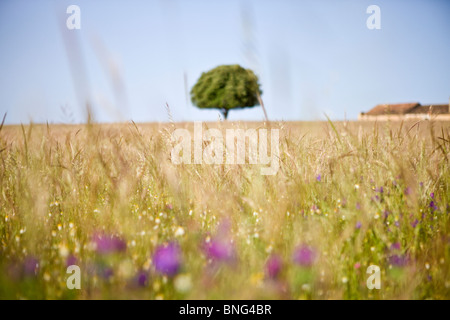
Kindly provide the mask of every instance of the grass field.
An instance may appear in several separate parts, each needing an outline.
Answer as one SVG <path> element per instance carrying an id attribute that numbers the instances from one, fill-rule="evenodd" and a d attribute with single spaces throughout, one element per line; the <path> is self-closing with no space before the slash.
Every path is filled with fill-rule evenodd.
<path id="1" fill-rule="evenodd" d="M 450 172 L 449 168 L 450 123 L 424 121 L 407 123 L 340 122 L 270 123 L 270 128 L 280 128 L 280 169 L 275 176 L 262 176 L 258 165 L 175 165 L 170 161 L 171 131 L 181 127 L 192 128 L 192 123 L 89 125 L 49 125 L 3 126 L 0 132 L 0 298 L 27 299 L 100 299 L 108 298 L 153 299 L 450 299 Z M 81 272 L 81 290 L 69 290 L 66 285 L 68 265 L 79 265 Z M 368 265 L 378 265 L 381 270 L 381 288 L 370 290 L 366 287 Z M 208 127 L 262 128 L 265 123 L 209 122 Z"/>

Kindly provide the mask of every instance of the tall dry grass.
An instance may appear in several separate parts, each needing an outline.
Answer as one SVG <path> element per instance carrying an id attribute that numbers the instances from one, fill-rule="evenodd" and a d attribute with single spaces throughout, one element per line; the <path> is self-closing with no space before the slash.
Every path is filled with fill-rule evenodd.
<path id="1" fill-rule="evenodd" d="M 192 128 L 192 123 L 89 125 L 48 125 L 4 126 L 0 132 L 0 298 L 127 298 L 162 299 L 202 298 L 347 299 L 450 299 L 450 232 L 449 215 L 450 179 L 449 160 L 450 140 L 449 123 L 429 121 L 416 123 L 360 123 L 356 122 L 270 123 L 271 128 L 280 128 L 280 169 L 275 176 L 261 176 L 259 165 L 174 165 L 170 160 L 171 132 L 178 127 Z M 182 252 L 181 267 L 175 275 L 162 275 L 155 270 L 154 251 L 166 242 L 177 242 Z M 205 250 L 205 244 L 213 242 L 229 222 L 228 245 L 235 254 L 233 259 L 214 260 Z M 126 242 L 126 249 L 106 254 L 99 252 L 95 239 L 98 234 L 113 236 Z M 68 290 L 66 268 L 71 262 L 79 265 L 82 272 L 82 290 Z M 366 268 L 373 263 L 381 268 L 381 290 L 368 290 Z M 208 127 L 263 128 L 264 123 L 208 123 Z M 267 273 L 267 260 L 276 255 L 283 261 L 278 273 L 269 277 Z M 306 247 L 313 255 L 309 264 L 293 259 L 293 254 Z"/>

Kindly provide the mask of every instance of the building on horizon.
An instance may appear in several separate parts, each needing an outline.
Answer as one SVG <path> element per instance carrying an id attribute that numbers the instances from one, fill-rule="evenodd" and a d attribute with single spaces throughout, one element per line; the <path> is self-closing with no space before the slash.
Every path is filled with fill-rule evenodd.
<path id="1" fill-rule="evenodd" d="M 450 121 L 450 100 L 448 104 L 437 104 L 421 105 L 419 102 L 394 104 L 379 104 L 367 112 L 361 112 L 358 116 L 358 120 L 363 121 L 378 120 L 376 121 L 397 120 L 439 120 Z"/>

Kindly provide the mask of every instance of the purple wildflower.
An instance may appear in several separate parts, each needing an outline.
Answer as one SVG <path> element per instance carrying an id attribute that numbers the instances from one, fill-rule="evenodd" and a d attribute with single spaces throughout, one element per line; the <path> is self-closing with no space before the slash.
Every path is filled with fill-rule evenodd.
<path id="1" fill-rule="evenodd" d="M 78 261 L 78 259 L 72 254 L 71 254 L 67 257 L 66 261 L 66 265 L 67 267 L 72 265 L 76 265 Z"/>
<path id="2" fill-rule="evenodd" d="M 23 263 L 23 270 L 25 275 L 28 276 L 33 276 L 37 275 L 37 273 L 39 266 L 39 261 L 33 256 L 30 256 L 26 257 Z"/>
<path id="3" fill-rule="evenodd" d="M 415 228 L 417 225 L 419 221 L 416 219 L 411 223 L 412 228 Z"/>
<path id="4" fill-rule="evenodd" d="M 435 195 L 433 191 L 431 194 L 430 192 L 430 196 L 433 200 Z"/>
<path id="5" fill-rule="evenodd" d="M 316 180 L 319 182 L 321 182 L 321 174 L 319 174 L 318 176 L 317 174 Z"/>
<path id="6" fill-rule="evenodd" d="M 358 220 L 355 226 L 356 229 L 360 229 L 362 227 L 362 223 L 359 221 Z"/>
<path id="7" fill-rule="evenodd" d="M 293 261 L 299 265 L 302 266 L 308 267 L 312 266 L 315 261 L 316 257 L 316 253 L 314 249 L 308 246 L 304 245 L 301 246 L 296 248 L 293 255 Z"/>
<path id="8" fill-rule="evenodd" d="M 383 187 L 382 186 L 380 187 L 375 189 L 376 192 L 383 193 L 384 191 Z"/>
<path id="9" fill-rule="evenodd" d="M 356 209 L 359 210 L 361 209 L 361 207 L 360 203 L 356 203 Z"/>
<path id="10" fill-rule="evenodd" d="M 107 254 L 114 253 L 123 252 L 125 251 L 127 246 L 125 241 L 117 236 L 110 236 L 102 234 L 98 234 L 93 237 L 94 242 L 96 245 L 96 251 L 101 254 Z"/>
<path id="11" fill-rule="evenodd" d="M 402 267 L 406 265 L 408 261 L 407 257 L 403 255 L 397 255 L 397 254 L 389 257 L 389 263 L 394 266 L 398 267 Z"/>
<path id="12" fill-rule="evenodd" d="M 412 188 L 409 187 L 405 188 L 404 193 L 406 195 L 410 195 L 411 191 L 411 189 Z"/>
<path id="13" fill-rule="evenodd" d="M 100 267 L 100 273 L 101 277 L 102 277 L 107 280 L 111 278 L 114 274 L 114 270 L 110 267 Z"/>
<path id="14" fill-rule="evenodd" d="M 144 271 L 141 271 L 137 273 L 135 280 L 137 285 L 141 287 L 145 287 L 148 283 L 148 273 Z"/>
<path id="15" fill-rule="evenodd" d="M 434 202 L 435 201 L 431 201 L 429 205 L 429 207 L 430 207 L 432 211 L 436 211 L 438 208 Z"/>
<path id="16" fill-rule="evenodd" d="M 203 249 L 206 255 L 211 259 L 218 261 L 231 262 L 236 256 L 235 249 L 232 240 L 231 235 L 232 223 L 229 217 L 221 220 L 218 226 L 217 232 L 215 237 L 208 241 L 203 243 Z"/>
<path id="17" fill-rule="evenodd" d="M 205 245 L 205 251 L 209 258 L 220 261 L 229 261 L 233 260 L 235 256 L 235 252 L 234 247 L 231 242 L 224 239 L 214 239 Z"/>
<path id="18" fill-rule="evenodd" d="M 396 242 L 391 245 L 391 250 L 400 250 L 401 248 L 401 244 L 398 242 Z"/>
<path id="19" fill-rule="evenodd" d="M 153 257 L 155 268 L 159 273 L 171 276 L 175 275 L 179 270 L 181 266 L 181 251 L 179 247 L 176 243 L 172 242 L 164 246 L 157 247 Z"/>
<path id="20" fill-rule="evenodd" d="M 283 265 L 282 260 L 280 256 L 276 254 L 272 254 L 269 258 L 266 263 L 265 269 L 267 277 L 273 279 L 277 278 L 281 271 Z"/>

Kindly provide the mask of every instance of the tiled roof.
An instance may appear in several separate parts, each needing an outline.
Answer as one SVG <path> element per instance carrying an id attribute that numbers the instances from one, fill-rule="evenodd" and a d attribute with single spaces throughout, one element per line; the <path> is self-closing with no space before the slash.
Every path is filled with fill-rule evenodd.
<path id="1" fill-rule="evenodd" d="M 365 114 L 368 115 L 375 115 L 394 114 L 405 114 L 412 110 L 412 109 L 417 107 L 421 104 L 417 102 L 413 103 L 393 104 L 381 104 L 376 106 Z"/>
<path id="2" fill-rule="evenodd" d="M 419 106 L 411 110 L 407 113 L 416 114 L 429 114 L 427 113 L 436 114 L 445 114 L 449 113 L 449 105 L 427 105 L 425 106 Z"/>

